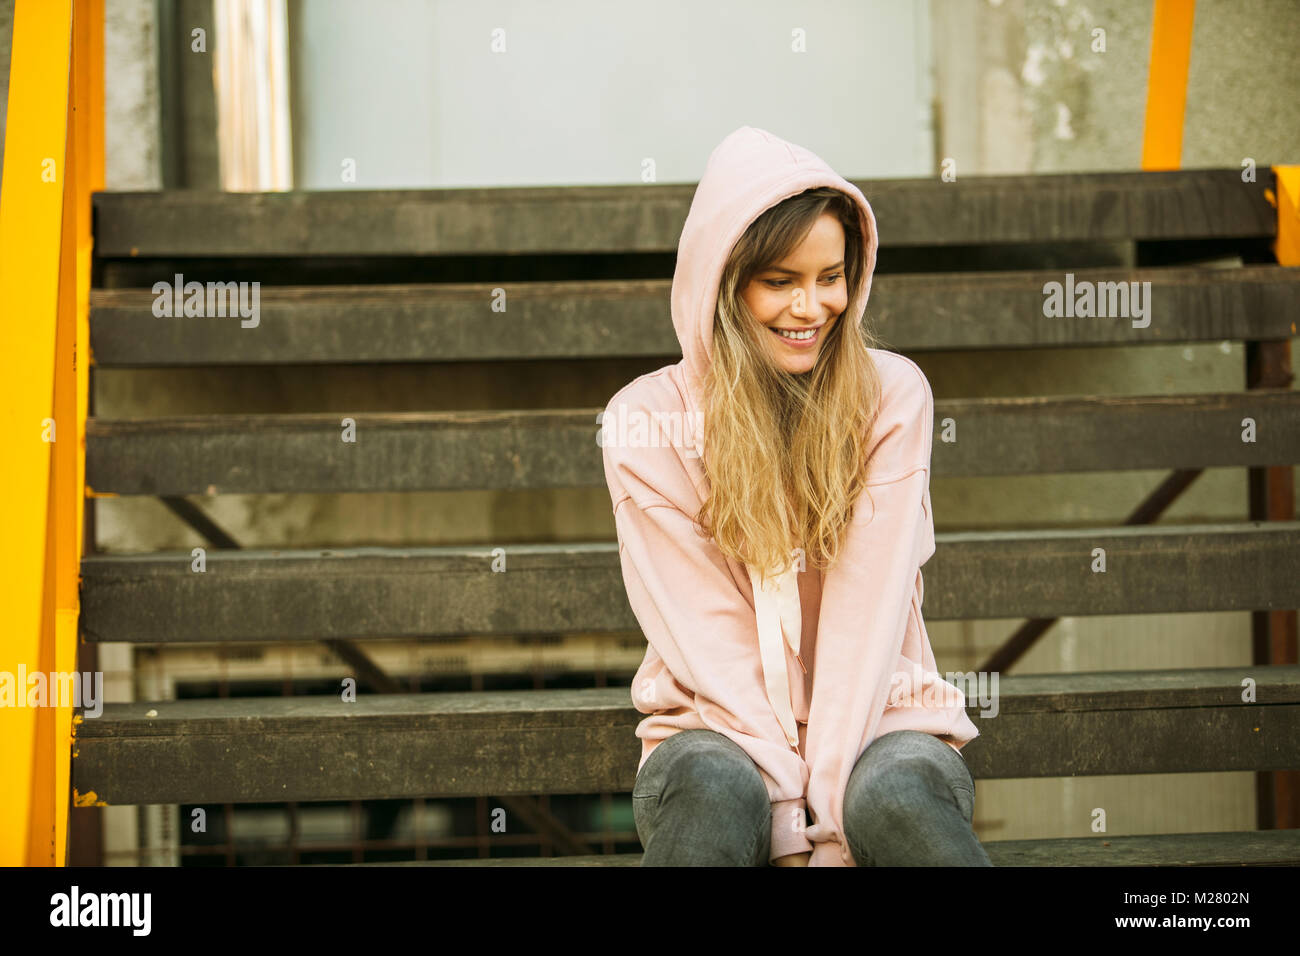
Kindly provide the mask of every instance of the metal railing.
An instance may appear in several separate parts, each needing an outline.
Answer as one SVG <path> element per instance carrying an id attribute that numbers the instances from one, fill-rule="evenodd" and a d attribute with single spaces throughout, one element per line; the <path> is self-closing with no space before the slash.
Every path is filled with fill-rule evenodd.
<path id="1" fill-rule="evenodd" d="M 48 677 L 75 673 L 79 608 L 78 573 L 82 544 L 85 427 L 88 389 L 88 313 L 91 255 L 90 193 L 103 188 L 103 0 L 17 0 L 14 18 L 7 126 L 0 203 L 0 422 L 6 437 L 6 461 L 0 471 L 0 495 L 9 506 L 0 558 L 0 581 L 8 620 L 0 633 L 0 673 L 13 695 L 0 712 L 0 865 L 62 865 L 66 858 L 74 704 L 63 692 L 71 685 Z M 46 680 L 27 681 L 32 674 L 46 675 Z"/>

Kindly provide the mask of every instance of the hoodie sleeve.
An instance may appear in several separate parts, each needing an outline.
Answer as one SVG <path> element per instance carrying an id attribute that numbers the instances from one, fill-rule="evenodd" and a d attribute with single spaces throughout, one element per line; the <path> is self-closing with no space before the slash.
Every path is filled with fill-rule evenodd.
<path id="1" fill-rule="evenodd" d="M 919 618 L 922 583 L 920 568 L 935 551 L 929 492 L 933 399 L 928 381 L 914 363 L 904 359 L 908 366 L 887 389 L 873 433 L 868 482 L 856 506 L 838 563 L 825 575 L 805 752 L 810 772 L 807 799 L 813 822 L 806 835 L 815 844 L 810 866 L 855 866 L 843 834 L 843 799 L 848 780 L 858 758 L 877 733 L 913 614 Z"/>
<path id="2" fill-rule="evenodd" d="M 620 448 L 604 447 L 606 473 L 612 497 L 622 571 L 629 602 L 648 641 L 674 680 L 690 693 L 702 723 L 737 743 L 753 761 L 768 791 L 772 812 L 770 859 L 814 849 L 806 837 L 805 798 L 808 770 L 799 752 L 789 745 L 764 692 L 755 611 L 745 598 L 724 557 L 711 540 L 699 533 L 693 519 L 676 501 L 690 506 L 689 479 L 672 448 Z M 656 706 L 653 688 L 633 688 L 633 703 L 644 714 L 665 708 L 663 701 Z"/>

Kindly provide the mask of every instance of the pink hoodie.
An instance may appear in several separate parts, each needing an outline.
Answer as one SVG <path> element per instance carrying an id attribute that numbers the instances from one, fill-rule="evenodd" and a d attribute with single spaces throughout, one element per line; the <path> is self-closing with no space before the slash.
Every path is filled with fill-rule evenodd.
<path id="1" fill-rule="evenodd" d="M 926 377 L 911 360 L 887 351 L 871 349 L 882 383 L 879 415 L 872 430 L 868 488 L 860 498 L 837 565 L 825 574 L 794 568 L 759 590 L 754 569 L 724 557 L 693 523 L 709 486 L 700 460 L 706 449 L 702 417 L 703 376 L 711 359 L 711 334 L 721 273 L 735 242 L 765 209 L 811 187 L 832 186 L 850 195 L 859 206 L 866 250 L 858 313 L 839 320 L 861 322 L 879 246 L 873 211 L 861 192 L 811 152 L 747 125 L 728 135 L 708 159 L 681 235 L 670 305 L 684 359 L 634 380 L 612 397 L 602 418 L 601 439 L 627 596 L 649 644 L 632 686 L 633 703 L 646 717 L 635 730 L 643 745 L 638 771 L 660 741 L 681 730 L 708 727 L 741 746 L 759 770 L 772 804 L 771 858 L 812 850 L 810 866 L 855 866 L 842 830 L 843 799 L 849 775 L 867 745 L 890 730 L 913 729 L 937 735 L 956 750 L 978 734 L 959 690 L 939 676 L 922 615 L 922 566 L 935 551 L 929 489 L 934 400 Z"/>

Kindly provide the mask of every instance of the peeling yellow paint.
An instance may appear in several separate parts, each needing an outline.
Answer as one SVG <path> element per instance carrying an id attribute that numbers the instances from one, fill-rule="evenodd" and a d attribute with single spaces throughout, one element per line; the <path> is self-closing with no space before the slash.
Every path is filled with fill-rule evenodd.
<path id="1" fill-rule="evenodd" d="M 79 793 L 74 786 L 73 791 L 73 802 L 75 807 L 104 806 L 108 806 L 107 802 L 99 799 L 97 794 L 93 791 L 89 791 L 84 795 Z"/>
<path id="2" fill-rule="evenodd" d="M 118 494 L 109 492 L 96 492 L 88 483 L 85 487 L 85 496 L 88 498 L 115 498 L 120 496 Z"/>

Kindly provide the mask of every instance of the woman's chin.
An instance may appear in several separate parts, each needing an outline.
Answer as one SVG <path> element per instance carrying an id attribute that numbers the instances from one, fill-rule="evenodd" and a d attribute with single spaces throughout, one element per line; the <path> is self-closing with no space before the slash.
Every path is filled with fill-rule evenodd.
<path id="1" fill-rule="evenodd" d="M 816 356 L 812 355 L 805 357 L 797 357 L 785 358 L 778 363 L 778 366 L 788 373 L 795 375 L 805 374 L 813 369 L 816 363 Z"/>

